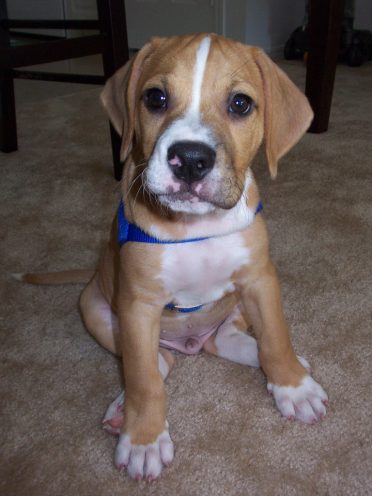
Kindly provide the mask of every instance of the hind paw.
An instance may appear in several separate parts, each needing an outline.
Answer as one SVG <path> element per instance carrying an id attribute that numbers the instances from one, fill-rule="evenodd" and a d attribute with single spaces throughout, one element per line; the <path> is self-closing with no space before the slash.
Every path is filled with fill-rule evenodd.
<path id="1" fill-rule="evenodd" d="M 121 431 L 121 427 L 123 423 L 123 417 L 124 395 L 124 390 L 119 395 L 109 406 L 106 412 L 102 421 L 103 426 L 104 430 L 113 435 L 119 436 Z"/>

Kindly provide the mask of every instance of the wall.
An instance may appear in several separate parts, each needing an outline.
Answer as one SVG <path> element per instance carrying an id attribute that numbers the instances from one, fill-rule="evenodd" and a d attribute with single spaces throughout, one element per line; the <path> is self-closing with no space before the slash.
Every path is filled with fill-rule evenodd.
<path id="1" fill-rule="evenodd" d="M 305 12 L 305 0 L 247 0 L 239 3 L 245 5 L 244 39 L 246 43 L 260 46 L 272 55 L 282 55 L 284 44 L 293 30 L 302 23 Z M 354 28 L 372 30 L 372 0 L 355 0 L 355 13 Z M 240 21 L 237 17 L 234 22 L 241 23 L 242 16 L 240 16 Z M 238 2 L 241 0 L 233 0 L 233 2 Z M 230 0 L 226 1 L 230 5 Z"/>
<path id="2" fill-rule="evenodd" d="M 281 55 L 285 43 L 294 29 L 302 24 L 305 11 L 305 0 L 246 0 L 245 27 L 245 43 L 257 45 L 263 48 L 272 55 Z"/>
<path id="3" fill-rule="evenodd" d="M 221 23 L 221 28 L 220 33 L 226 36 L 241 42 L 245 42 L 245 12 L 246 0 L 219 0 Z"/>
<path id="4" fill-rule="evenodd" d="M 354 28 L 357 29 L 361 29 L 372 30 L 372 0 L 356 0 L 355 5 Z"/>

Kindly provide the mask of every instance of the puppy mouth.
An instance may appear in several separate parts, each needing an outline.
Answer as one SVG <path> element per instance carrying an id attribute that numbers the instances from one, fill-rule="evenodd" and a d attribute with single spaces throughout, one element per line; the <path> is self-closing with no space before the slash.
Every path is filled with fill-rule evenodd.
<path id="1" fill-rule="evenodd" d="M 197 196 L 197 195 L 190 191 L 186 191 L 182 192 L 173 192 L 165 193 L 157 196 L 161 199 L 162 198 L 169 202 L 176 201 L 182 201 L 197 202 L 202 200 Z"/>
<path id="2" fill-rule="evenodd" d="M 202 185 L 191 185 L 181 184 L 179 185 L 168 186 L 164 191 L 152 192 L 159 202 L 171 211 L 188 213 L 203 214 L 213 211 L 216 207 L 213 200 L 211 200 L 206 192 L 202 192 Z"/>
<path id="3" fill-rule="evenodd" d="M 168 178 L 167 181 L 161 180 L 156 176 L 157 183 L 148 180 L 148 174 L 145 173 L 144 180 L 146 190 L 163 205 L 172 211 L 196 213 L 200 212 L 211 211 L 217 208 L 219 209 L 228 210 L 234 207 L 241 197 L 243 190 L 236 181 L 224 176 L 224 181 L 208 176 L 191 184 L 172 178 Z M 168 184 L 163 183 L 168 182 Z"/>
<path id="4" fill-rule="evenodd" d="M 231 205 L 226 206 L 222 200 L 213 196 L 211 197 L 205 192 L 198 193 L 189 188 L 188 190 L 174 191 L 170 191 L 156 195 L 160 202 L 172 210 L 179 211 L 187 211 L 197 209 L 194 211 L 199 211 L 199 209 L 207 211 L 211 211 L 217 208 L 227 209 L 231 208 Z"/>
<path id="5" fill-rule="evenodd" d="M 186 206 L 189 205 L 192 209 L 192 205 L 208 204 L 211 208 L 213 206 L 213 202 L 206 198 L 201 197 L 191 186 L 181 187 L 179 190 L 175 190 L 171 187 L 167 188 L 167 191 L 163 193 L 159 193 L 156 195 L 161 203 L 166 205 L 170 209 L 176 208 L 176 210 L 179 210 L 179 206 L 183 204 Z"/>

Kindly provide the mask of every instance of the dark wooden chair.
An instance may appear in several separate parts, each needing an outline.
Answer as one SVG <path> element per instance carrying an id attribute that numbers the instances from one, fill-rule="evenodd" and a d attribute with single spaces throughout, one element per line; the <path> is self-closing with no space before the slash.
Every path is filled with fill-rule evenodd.
<path id="1" fill-rule="evenodd" d="M 101 84 L 129 59 L 128 49 L 124 0 L 97 0 L 98 20 L 17 20 L 8 18 L 6 0 L 0 0 L 0 150 L 4 152 L 11 152 L 17 150 L 17 136 L 16 113 L 13 78 L 35 79 L 92 84 Z M 85 56 L 102 53 L 104 76 L 65 74 L 21 70 L 17 68 Z M 73 38 L 47 39 L 33 43 L 11 47 L 10 40 L 10 30 L 18 28 L 29 29 L 79 29 L 99 31 L 99 34 Z M 120 146 L 120 138 L 110 125 L 115 178 L 120 179 L 122 172 L 122 165 L 119 158 Z"/>
<path id="2" fill-rule="evenodd" d="M 306 86 L 305 92 L 309 100 L 314 112 L 314 119 L 310 127 L 309 131 L 315 133 L 327 132 L 331 107 L 336 68 L 339 50 L 343 15 L 345 0 L 310 0 L 309 19 L 309 50 L 307 63 Z"/>

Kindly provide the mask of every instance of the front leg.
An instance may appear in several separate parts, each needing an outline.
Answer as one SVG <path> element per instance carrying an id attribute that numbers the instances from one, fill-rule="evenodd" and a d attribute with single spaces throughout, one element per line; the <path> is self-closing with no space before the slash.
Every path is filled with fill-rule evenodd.
<path id="1" fill-rule="evenodd" d="M 268 389 L 273 395 L 277 406 L 282 415 L 289 419 L 297 419 L 307 423 L 313 423 L 321 419 L 326 413 L 327 395 L 321 386 L 311 378 L 308 372 L 305 361 L 298 358 L 294 352 L 290 339 L 287 325 L 283 312 L 279 284 L 276 272 L 270 260 L 260 268 L 255 269 L 255 273 L 247 276 L 246 282 L 242 289 L 242 297 L 243 305 L 251 320 L 257 337 L 260 363 L 268 379 Z"/>
<path id="2" fill-rule="evenodd" d="M 169 435 L 165 411 L 165 397 L 164 384 L 158 367 L 158 354 L 161 308 L 154 304 L 141 301 L 138 297 L 132 297 L 128 288 L 121 299 L 122 304 L 119 309 L 119 321 L 121 337 L 126 400 L 124 406 L 124 420 L 122 429 L 115 453 L 115 464 L 120 469 L 127 468 L 129 476 L 137 480 L 144 478 L 148 480 L 154 480 L 159 476 L 164 465 L 169 465 L 173 459 L 173 444 Z"/>

